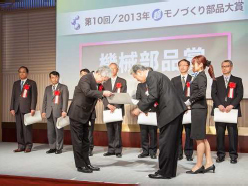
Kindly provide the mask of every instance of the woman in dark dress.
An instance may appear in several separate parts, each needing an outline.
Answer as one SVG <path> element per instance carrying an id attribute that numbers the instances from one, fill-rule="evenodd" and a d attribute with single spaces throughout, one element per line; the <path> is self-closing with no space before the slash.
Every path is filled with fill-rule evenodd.
<path id="1" fill-rule="evenodd" d="M 209 68 L 208 72 L 212 79 L 215 79 L 214 74 L 213 67 L 210 61 L 206 60 L 205 56 L 200 55 L 192 58 L 192 66 L 194 73 L 195 71 L 195 76 L 190 85 L 190 98 L 184 103 L 189 107 L 191 107 L 191 116 L 192 120 L 191 129 L 191 138 L 196 140 L 197 146 L 197 162 L 195 166 L 191 170 L 186 172 L 186 173 L 190 174 L 194 174 L 207 172 L 211 170 L 214 172 L 215 171 L 215 167 L 212 160 L 211 153 L 210 145 L 206 137 L 206 130 L 207 108 L 206 96 L 207 82 L 207 78 L 204 70 L 207 66 Z M 204 152 L 206 157 L 206 163 L 203 167 L 203 158 Z"/>

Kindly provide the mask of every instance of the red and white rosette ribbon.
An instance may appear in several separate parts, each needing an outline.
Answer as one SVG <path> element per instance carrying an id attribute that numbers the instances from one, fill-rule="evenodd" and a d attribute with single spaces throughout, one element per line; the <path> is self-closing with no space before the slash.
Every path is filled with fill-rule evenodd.
<path id="1" fill-rule="evenodd" d="M 30 87 L 30 85 L 26 84 L 25 86 L 24 84 L 22 96 L 23 98 L 27 98 L 27 94 Z"/>
<path id="2" fill-rule="evenodd" d="M 186 89 L 187 87 L 186 92 L 186 97 L 190 97 L 190 82 L 187 82 L 186 85 Z"/>
<path id="3" fill-rule="evenodd" d="M 99 84 L 98 86 L 98 90 L 101 91 L 103 91 L 104 88 L 102 84 Z"/>
<path id="4" fill-rule="evenodd" d="M 59 90 L 55 90 L 54 93 L 55 98 L 54 99 L 54 104 L 59 104 L 59 100 L 60 92 Z"/>
<path id="5" fill-rule="evenodd" d="M 122 85 L 121 83 L 116 83 L 117 93 L 120 93 Z"/>
<path id="6" fill-rule="evenodd" d="M 233 98 L 234 90 L 236 87 L 236 83 L 232 82 L 231 83 L 230 81 L 229 86 L 228 98 Z"/>
<path id="7" fill-rule="evenodd" d="M 154 105 L 155 109 L 158 105 L 158 102 L 155 102 Z"/>

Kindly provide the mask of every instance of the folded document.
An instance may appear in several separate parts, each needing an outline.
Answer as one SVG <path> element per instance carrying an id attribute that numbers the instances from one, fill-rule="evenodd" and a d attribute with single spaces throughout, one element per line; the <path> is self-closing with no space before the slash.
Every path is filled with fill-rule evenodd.
<path id="1" fill-rule="evenodd" d="M 118 109 L 117 107 L 112 114 L 111 111 L 112 110 L 104 110 L 103 113 L 103 122 L 106 123 L 121 121 L 123 120 L 122 111 L 122 109 L 120 108 Z"/>
<path id="2" fill-rule="evenodd" d="M 26 126 L 29 125 L 43 121 L 42 120 L 42 119 L 40 111 L 35 111 L 35 112 L 34 116 L 31 116 L 31 113 L 28 113 L 24 115 L 24 123 Z"/>

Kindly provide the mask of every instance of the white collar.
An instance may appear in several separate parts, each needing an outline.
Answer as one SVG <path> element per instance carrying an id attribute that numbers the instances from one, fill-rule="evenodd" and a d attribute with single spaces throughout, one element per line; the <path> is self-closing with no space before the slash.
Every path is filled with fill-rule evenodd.
<path id="1" fill-rule="evenodd" d="M 184 79 L 186 83 L 186 81 L 188 76 L 188 74 L 184 75 L 181 74 L 181 78 L 184 77 L 186 78 Z"/>
<path id="2" fill-rule="evenodd" d="M 114 81 L 116 81 L 117 77 L 116 75 L 114 78 L 111 76 L 111 80 Z"/>
<path id="3" fill-rule="evenodd" d="M 22 80 L 21 79 L 21 83 L 23 80 L 24 83 L 24 85 L 27 80 L 27 78 Z"/>
<path id="4" fill-rule="evenodd" d="M 228 80 L 229 79 L 230 79 L 231 74 L 230 74 L 227 76 L 223 74 L 224 79 L 226 76 Z"/>
<path id="5" fill-rule="evenodd" d="M 52 83 L 52 86 L 55 86 L 55 91 L 57 89 L 58 83 L 54 85 Z"/>

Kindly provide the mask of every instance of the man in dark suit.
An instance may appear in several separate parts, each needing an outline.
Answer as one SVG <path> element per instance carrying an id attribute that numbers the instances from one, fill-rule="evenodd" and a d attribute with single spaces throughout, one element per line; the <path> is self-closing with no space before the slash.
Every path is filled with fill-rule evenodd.
<path id="1" fill-rule="evenodd" d="M 149 94 L 146 100 L 142 100 L 136 105 L 139 107 L 132 111 L 133 115 L 138 115 L 142 112 L 147 113 L 149 109 L 153 107 L 155 102 L 159 103 L 158 104 L 157 117 L 158 125 L 159 130 L 160 128 L 159 141 L 159 170 L 153 174 L 149 174 L 149 178 L 160 179 L 169 179 L 176 176 L 177 164 L 178 158 L 178 154 L 179 136 L 184 112 L 187 110 L 186 106 L 176 93 L 176 92 L 169 78 L 163 74 L 159 72 L 152 71 L 148 71 L 145 66 L 139 65 L 134 65 L 132 68 L 131 73 L 133 77 L 142 83 L 146 82 L 148 89 Z"/>
<path id="2" fill-rule="evenodd" d="M 189 92 L 188 86 L 192 78 L 191 75 L 188 74 L 189 66 L 190 68 L 190 63 L 188 60 L 184 59 L 183 59 L 178 62 L 179 71 L 182 74 L 171 79 L 171 81 L 174 86 L 176 91 L 179 96 L 184 102 L 188 100 L 190 95 Z M 183 126 L 184 126 L 185 131 L 186 135 L 185 145 L 184 148 L 184 152 L 186 156 L 187 161 L 193 161 L 192 154 L 193 156 L 193 139 L 190 138 L 191 128 L 191 124 L 185 124 L 185 125 L 181 125 L 181 130 L 179 143 L 178 152 L 179 154 L 178 159 L 181 160 L 183 159 L 183 153 L 182 140 L 182 136 Z"/>
<path id="3" fill-rule="evenodd" d="M 122 125 L 122 121 L 119 121 L 117 122 L 106 123 L 107 128 L 108 142 L 108 151 L 102 155 L 106 156 L 115 155 L 116 155 L 117 159 L 122 157 L 122 141 L 121 137 Z M 112 74 L 111 78 L 103 84 L 104 88 L 104 90 L 108 90 L 112 92 L 122 93 L 126 93 L 127 89 L 126 80 L 117 76 L 118 71 L 119 67 L 116 63 L 111 63 L 109 66 L 111 70 Z M 124 117 L 125 109 L 124 111 L 124 106 L 123 104 L 119 104 L 111 105 L 105 97 L 103 100 L 104 110 L 111 110 L 112 113 L 117 108 L 121 108 L 122 110 L 122 114 Z"/>
<path id="4" fill-rule="evenodd" d="M 142 153 L 138 155 L 138 158 L 145 158 L 145 157 L 150 155 L 151 159 L 155 159 L 158 157 L 156 156 L 157 150 L 157 126 L 149 125 L 144 125 L 140 124 L 140 128 L 141 140 Z M 136 99 L 139 100 L 146 100 L 148 95 L 147 83 L 139 83 L 137 87 L 136 95 Z M 157 103 L 148 111 L 151 112 L 156 112 Z M 148 70 L 152 71 L 154 70 L 150 67 L 147 67 Z"/>
<path id="5" fill-rule="evenodd" d="M 70 117 L 70 124 L 71 134 L 75 163 L 76 167 L 79 172 L 90 173 L 94 171 L 99 171 L 100 168 L 92 166 L 89 159 L 89 141 L 88 137 L 89 129 L 89 121 L 91 118 L 92 113 L 95 108 L 96 103 L 98 99 L 102 99 L 104 95 L 106 97 L 113 95 L 110 91 L 98 91 L 96 85 L 108 80 L 111 75 L 111 71 L 108 66 L 103 66 L 98 68 L 96 72 L 88 74 L 80 78 L 78 85 L 75 87 L 73 99 L 68 112 L 68 116 Z"/>
<path id="6" fill-rule="evenodd" d="M 66 117 L 67 115 L 67 109 L 69 96 L 69 92 L 67 86 L 63 84 L 59 83 L 59 73 L 56 71 L 52 71 L 49 75 L 51 83 L 51 85 L 47 86 L 45 90 L 43 101 L 42 112 L 42 116 L 43 118 L 47 118 L 47 132 L 49 145 L 50 149 L 46 152 L 47 154 L 51 153 L 60 154 L 62 153 L 63 145 L 64 132 L 63 128 L 59 129 L 56 127 L 57 119 L 62 116 L 62 117 Z"/>
<path id="7" fill-rule="evenodd" d="M 94 140 L 94 135 L 93 137 L 94 129 L 95 121 L 96 117 L 96 113 L 95 109 L 94 109 L 91 116 L 89 130 L 89 144 L 90 142 L 89 149 L 89 156 L 93 156 Z M 87 69 L 82 69 L 80 72 L 80 77 L 81 77 L 91 72 Z"/>
<path id="8" fill-rule="evenodd" d="M 243 88 L 242 79 L 238 77 L 231 75 L 231 72 L 233 68 L 233 64 L 231 60 L 226 60 L 221 63 L 222 71 L 223 75 L 215 79 L 217 81 L 213 81 L 211 94 L 214 104 L 213 109 L 218 107 L 221 112 L 229 112 L 233 109 L 238 109 L 238 117 L 241 117 L 240 103 L 243 97 Z M 216 129 L 217 145 L 217 155 L 218 157 L 216 161 L 218 163 L 225 161 L 225 131 L 227 127 L 229 139 L 229 154 L 231 159 L 230 163 L 234 164 L 237 163 L 238 153 L 237 154 L 238 138 L 238 129 L 236 123 L 225 123 L 215 122 Z M 229 94 L 230 89 L 233 89 L 233 94 Z M 214 113 L 212 110 L 212 116 Z"/>
<path id="9" fill-rule="evenodd" d="M 31 113 L 32 117 L 35 113 L 35 112 L 37 101 L 37 86 L 35 81 L 28 79 L 27 80 L 29 71 L 27 67 L 23 66 L 21 66 L 18 71 L 20 80 L 16 81 L 13 85 L 11 101 L 10 110 L 11 114 L 16 117 L 16 128 L 17 136 L 18 148 L 13 152 L 18 152 L 25 151 L 26 153 L 31 152 L 32 146 L 33 146 L 32 137 L 32 125 L 25 126 L 24 123 L 24 115 L 28 113 Z"/>

